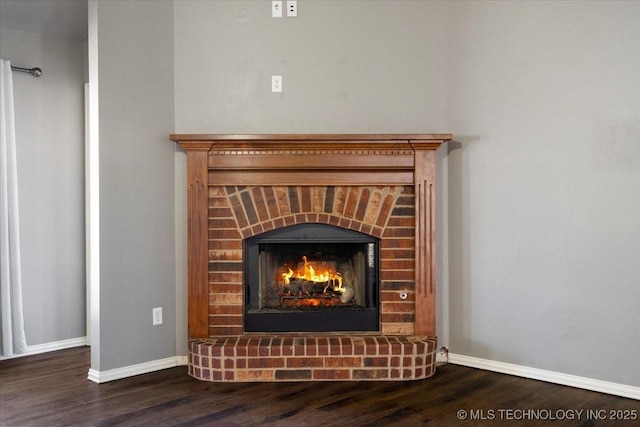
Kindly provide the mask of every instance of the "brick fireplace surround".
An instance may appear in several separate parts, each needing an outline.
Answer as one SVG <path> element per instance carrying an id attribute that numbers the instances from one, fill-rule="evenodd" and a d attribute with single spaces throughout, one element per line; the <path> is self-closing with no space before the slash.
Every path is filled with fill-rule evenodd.
<path id="1" fill-rule="evenodd" d="M 451 139 L 450 134 L 338 135 L 207 135 L 170 135 L 187 153 L 189 375 L 207 381 L 405 380 L 426 378 L 434 374 L 437 339 L 435 335 L 435 152 L 441 144 Z M 378 332 L 288 333 L 247 333 L 243 330 L 244 296 L 243 267 L 243 239 L 283 227 L 306 223 L 329 224 L 380 238 L 380 327 Z"/>

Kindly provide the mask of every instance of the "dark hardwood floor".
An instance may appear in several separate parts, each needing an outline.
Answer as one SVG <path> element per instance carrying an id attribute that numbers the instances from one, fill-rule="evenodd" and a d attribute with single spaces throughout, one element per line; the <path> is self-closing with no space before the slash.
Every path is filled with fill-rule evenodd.
<path id="1" fill-rule="evenodd" d="M 344 382 L 238 383 L 233 384 L 200 382 L 189 377 L 184 366 L 98 385 L 87 380 L 90 353 L 88 348 L 76 348 L 0 362 L 0 426 L 52 426 L 83 425 L 106 426 L 264 426 L 369 426 L 462 425 L 481 426 L 506 425 L 595 426 L 640 425 L 638 420 L 621 421 L 612 419 L 614 415 L 640 417 L 640 401 L 453 365 L 440 366 L 435 376 L 427 380 L 408 382 Z"/>

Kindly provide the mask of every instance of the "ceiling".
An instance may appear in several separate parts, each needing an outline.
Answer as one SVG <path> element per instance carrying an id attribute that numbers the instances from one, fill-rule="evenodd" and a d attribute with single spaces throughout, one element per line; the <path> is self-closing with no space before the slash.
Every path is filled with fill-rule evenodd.
<path id="1" fill-rule="evenodd" d="M 61 37 L 82 41 L 87 39 L 88 16 L 87 7 L 87 0 L 0 0 L 0 25 L 4 27 Z"/>

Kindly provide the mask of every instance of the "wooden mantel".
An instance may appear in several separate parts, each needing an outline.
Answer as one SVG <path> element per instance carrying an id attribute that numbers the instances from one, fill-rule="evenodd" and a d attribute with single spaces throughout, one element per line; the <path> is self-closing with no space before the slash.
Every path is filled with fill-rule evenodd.
<path id="1" fill-rule="evenodd" d="M 257 135 L 171 134 L 170 139 L 180 144 L 187 154 L 188 226 L 188 331 L 189 339 L 200 339 L 209 337 L 208 250 L 208 185 L 229 186 L 336 186 L 343 185 L 360 186 L 397 185 L 413 186 L 415 197 L 415 335 L 435 337 L 435 152 L 441 144 L 453 138 L 451 134 L 281 134 Z"/>

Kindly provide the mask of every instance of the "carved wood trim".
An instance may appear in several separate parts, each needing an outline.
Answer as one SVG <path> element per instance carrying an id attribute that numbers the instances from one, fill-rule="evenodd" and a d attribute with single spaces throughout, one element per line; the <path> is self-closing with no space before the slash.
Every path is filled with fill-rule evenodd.
<path id="1" fill-rule="evenodd" d="M 431 149 L 423 150 L 418 148 L 415 153 L 415 256 L 416 260 L 415 269 L 416 302 L 415 331 L 416 335 L 435 336 L 435 313 L 436 309 L 435 284 L 435 151 Z"/>
<path id="2" fill-rule="evenodd" d="M 208 298 L 208 236 L 207 232 L 208 214 L 208 184 L 207 159 L 209 148 L 205 146 L 194 146 L 183 145 L 187 154 L 187 234 L 188 242 L 187 246 L 188 270 L 188 335 L 190 339 L 208 337 L 208 319 L 209 315 Z"/>

